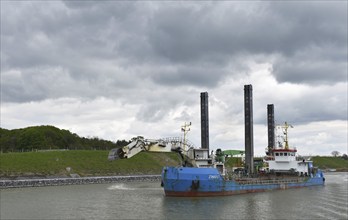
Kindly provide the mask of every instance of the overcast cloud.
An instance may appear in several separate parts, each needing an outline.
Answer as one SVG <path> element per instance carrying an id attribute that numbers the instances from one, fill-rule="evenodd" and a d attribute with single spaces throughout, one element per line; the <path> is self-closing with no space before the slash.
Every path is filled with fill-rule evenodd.
<path id="1" fill-rule="evenodd" d="M 262 155 L 267 144 L 266 115 L 267 104 L 274 103 L 277 123 L 287 121 L 293 124 L 293 142 L 303 154 L 329 154 L 334 150 L 347 154 L 347 92 L 347 19 L 347 1 L 267 2 L 252 2 L 224 1 L 213 2 L 103 1 L 1 1 L 1 127 L 9 129 L 47 124 L 70 130 L 82 136 L 96 136 L 114 141 L 140 135 L 150 138 L 161 138 L 171 136 L 180 136 L 180 126 L 186 121 L 194 122 L 188 138 L 200 147 L 200 116 L 199 103 L 200 92 L 208 91 L 210 106 L 210 142 L 212 148 L 244 149 L 243 84 L 252 84 L 254 95 L 255 153 Z"/>

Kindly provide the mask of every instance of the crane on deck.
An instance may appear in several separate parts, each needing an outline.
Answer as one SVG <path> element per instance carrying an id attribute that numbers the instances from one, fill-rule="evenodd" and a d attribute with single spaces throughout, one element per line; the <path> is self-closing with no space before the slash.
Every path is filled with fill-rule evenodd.
<path id="1" fill-rule="evenodd" d="M 183 151 L 188 152 L 194 148 L 193 144 L 186 140 L 185 141 L 179 137 L 159 139 L 146 139 L 141 136 L 131 138 L 131 142 L 127 145 L 123 147 L 119 148 L 115 148 L 110 151 L 108 157 L 109 160 L 121 159 L 125 159 L 130 158 L 142 151 L 159 152 L 174 152 Z"/>

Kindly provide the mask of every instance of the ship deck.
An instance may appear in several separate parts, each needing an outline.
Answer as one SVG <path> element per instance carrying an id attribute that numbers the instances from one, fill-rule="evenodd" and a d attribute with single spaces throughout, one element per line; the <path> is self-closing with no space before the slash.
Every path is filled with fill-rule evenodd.
<path id="1" fill-rule="evenodd" d="M 295 177 L 290 178 L 267 178 L 269 179 L 261 178 L 235 178 L 230 180 L 230 181 L 234 181 L 241 185 L 253 185 L 257 184 L 264 185 L 270 184 L 289 183 L 299 183 L 304 182 L 310 178 L 307 177 Z"/>

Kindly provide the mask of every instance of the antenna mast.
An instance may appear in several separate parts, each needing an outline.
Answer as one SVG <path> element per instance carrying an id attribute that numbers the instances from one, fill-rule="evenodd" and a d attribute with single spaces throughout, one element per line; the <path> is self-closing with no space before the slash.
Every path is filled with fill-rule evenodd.
<path id="1" fill-rule="evenodd" d="M 281 127 L 284 129 L 285 141 L 284 139 L 285 145 L 285 149 L 289 149 L 288 136 L 288 129 L 289 127 L 292 128 L 294 127 L 292 125 L 287 123 L 286 121 L 284 126 Z"/>
<path id="2" fill-rule="evenodd" d="M 187 140 L 186 137 L 189 130 L 190 132 L 190 126 L 193 124 L 190 122 L 188 123 L 184 122 L 186 123 L 182 126 L 181 127 L 181 131 L 184 132 L 183 148 L 185 152 L 186 151 L 186 147 L 187 143 L 186 145 Z"/>

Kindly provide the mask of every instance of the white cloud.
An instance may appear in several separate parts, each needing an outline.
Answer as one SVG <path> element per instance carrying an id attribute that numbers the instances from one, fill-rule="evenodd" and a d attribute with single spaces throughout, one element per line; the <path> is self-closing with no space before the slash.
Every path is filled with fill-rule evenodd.
<path id="1" fill-rule="evenodd" d="M 320 155 L 331 155 L 332 151 L 336 150 L 343 154 L 343 153 L 347 154 L 348 150 L 347 148 L 348 130 L 348 125 L 346 120 L 336 120 L 334 121 L 322 121 L 301 125 L 296 126 L 292 129 L 290 134 L 293 138 L 293 145 L 296 146 L 299 152 L 304 155 L 313 155 L 311 156 Z"/>

